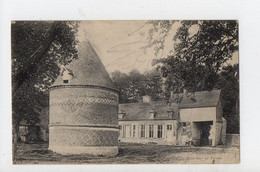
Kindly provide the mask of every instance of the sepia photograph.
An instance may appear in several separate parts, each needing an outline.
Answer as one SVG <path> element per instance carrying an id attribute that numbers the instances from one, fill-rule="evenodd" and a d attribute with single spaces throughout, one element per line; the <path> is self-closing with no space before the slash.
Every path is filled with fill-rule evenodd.
<path id="1" fill-rule="evenodd" d="M 11 51 L 12 151 L 12 164 L 41 164 L 45 165 L 54 164 L 240 164 L 240 136 L 239 37 L 239 20 L 234 20 L 11 20 Z"/>

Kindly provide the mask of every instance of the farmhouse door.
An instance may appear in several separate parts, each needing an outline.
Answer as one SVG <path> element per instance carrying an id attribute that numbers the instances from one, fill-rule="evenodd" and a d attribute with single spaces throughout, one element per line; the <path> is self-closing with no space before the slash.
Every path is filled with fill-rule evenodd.
<path id="1" fill-rule="evenodd" d="M 130 130 L 130 126 L 128 124 L 125 129 L 127 130 L 125 130 L 126 134 L 125 132 L 126 136 L 125 134 L 126 138 L 129 138 L 131 135 Z"/>

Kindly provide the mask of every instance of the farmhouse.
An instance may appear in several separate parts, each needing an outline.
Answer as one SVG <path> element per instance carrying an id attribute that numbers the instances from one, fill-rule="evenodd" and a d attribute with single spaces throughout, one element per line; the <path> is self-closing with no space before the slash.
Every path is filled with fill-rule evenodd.
<path id="1" fill-rule="evenodd" d="M 222 108 L 220 98 L 221 94 L 221 90 L 205 91 L 189 93 L 185 90 L 182 94 L 171 94 L 171 97 L 168 103 L 165 101 L 151 101 L 150 97 L 144 96 L 142 102 L 134 103 L 119 104 L 119 128 L 120 132 L 119 137 L 119 141 L 123 142 L 146 143 L 152 143 L 172 145 L 191 145 L 191 144 L 199 146 L 215 146 L 219 144 L 225 144 L 226 126 L 226 121 L 222 116 Z"/>

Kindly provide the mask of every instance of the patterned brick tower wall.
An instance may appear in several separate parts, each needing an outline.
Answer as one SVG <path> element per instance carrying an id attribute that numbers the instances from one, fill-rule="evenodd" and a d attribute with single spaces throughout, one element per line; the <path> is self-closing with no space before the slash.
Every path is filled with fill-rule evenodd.
<path id="1" fill-rule="evenodd" d="M 72 79 L 66 83 L 62 83 L 62 72 L 61 74 L 50 89 L 50 104 L 49 149 L 55 152 L 63 154 L 82 154 L 105 155 L 112 156 L 118 154 L 118 100 L 119 102 L 118 92 L 112 83 L 100 60 L 98 58 L 90 44 L 87 41 L 79 51 L 79 60 L 66 67 L 73 75 Z"/>

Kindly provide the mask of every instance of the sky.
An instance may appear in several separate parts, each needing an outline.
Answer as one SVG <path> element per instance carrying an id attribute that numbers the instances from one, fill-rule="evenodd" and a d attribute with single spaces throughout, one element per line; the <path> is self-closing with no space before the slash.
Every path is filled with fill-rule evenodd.
<path id="1" fill-rule="evenodd" d="M 125 73 L 128 73 L 134 69 L 136 69 L 142 73 L 153 68 L 151 64 L 153 59 L 165 57 L 169 52 L 169 51 L 173 49 L 170 37 L 166 40 L 166 46 L 164 52 L 160 53 L 156 56 L 153 48 L 143 48 L 148 45 L 147 39 L 149 30 L 151 27 L 151 25 L 145 23 L 148 21 L 137 20 L 137 21 L 115 21 L 82 21 L 80 25 L 78 37 L 80 42 L 81 41 L 88 39 L 91 43 L 102 62 L 109 73 L 118 70 Z M 173 25 L 172 29 L 169 34 L 173 35 L 180 25 L 178 22 Z M 229 63 L 233 64 L 238 62 L 238 53 L 235 53 Z M 195 30 L 197 28 L 192 28 Z"/>

